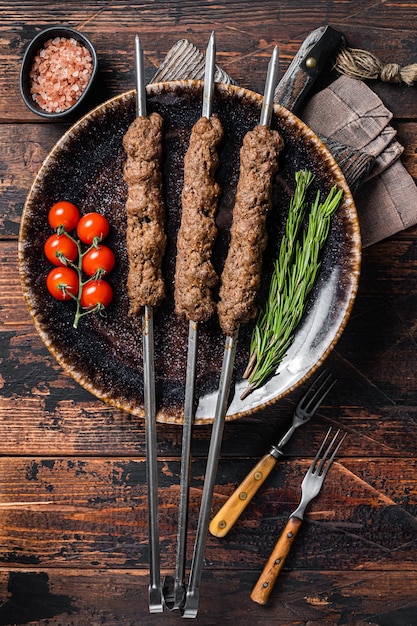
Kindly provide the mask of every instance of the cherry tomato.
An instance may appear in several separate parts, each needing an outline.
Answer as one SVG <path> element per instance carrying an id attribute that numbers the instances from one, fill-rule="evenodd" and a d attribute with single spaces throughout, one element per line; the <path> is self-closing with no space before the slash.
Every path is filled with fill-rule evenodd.
<path id="1" fill-rule="evenodd" d="M 91 212 L 83 216 L 78 223 L 77 228 L 77 235 L 82 242 L 86 244 L 92 244 L 95 237 L 100 241 L 106 237 L 109 231 L 109 224 L 106 218 L 100 214 L 95 212 Z"/>
<path id="2" fill-rule="evenodd" d="M 80 218 L 78 208 L 73 203 L 66 201 L 59 201 L 52 206 L 48 215 L 48 221 L 52 228 L 56 230 L 60 227 L 69 232 L 75 229 Z"/>
<path id="3" fill-rule="evenodd" d="M 98 271 L 100 275 L 108 274 L 113 268 L 115 264 L 115 257 L 113 251 L 108 247 L 104 245 L 98 245 L 97 248 L 93 247 L 85 254 L 82 260 L 82 267 L 85 273 L 89 276 L 94 276 Z"/>
<path id="4" fill-rule="evenodd" d="M 105 307 L 109 305 L 113 296 L 113 292 L 109 283 L 103 280 L 92 280 L 83 287 L 80 300 L 81 306 L 85 308 L 93 308 L 99 304 Z"/>
<path id="5" fill-rule="evenodd" d="M 49 293 L 55 298 L 62 301 L 72 299 L 68 292 L 69 292 L 76 296 L 78 292 L 79 282 L 77 273 L 69 267 L 56 267 L 50 271 L 47 277 L 46 283 Z"/>
<path id="6" fill-rule="evenodd" d="M 57 266 L 65 266 L 68 264 L 61 260 L 59 255 L 63 255 L 68 261 L 74 262 L 78 255 L 77 244 L 64 233 L 60 235 L 56 234 L 51 235 L 46 241 L 44 245 L 44 251 L 46 256 L 50 262 Z"/>

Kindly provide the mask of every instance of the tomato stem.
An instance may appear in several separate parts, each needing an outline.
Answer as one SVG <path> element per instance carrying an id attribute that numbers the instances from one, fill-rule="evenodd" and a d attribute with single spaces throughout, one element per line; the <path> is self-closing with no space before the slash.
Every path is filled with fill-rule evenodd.
<path id="1" fill-rule="evenodd" d="M 58 257 L 65 266 L 69 266 L 77 273 L 78 279 L 78 292 L 76 295 L 68 290 L 68 285 L 62 283 L 59 287 L 65 294 L 75 300 L 76 304 L 76 310 L 73 322 L 73 327 L 77 329 L 80 318 L 95 312 L 102 314 L 105 308 L 103 304 L 99 302 L 91 308 L 85 309 L 81 304 L 81 298 L 83 289 L 86 285 L 95 280 L 99 280 L 107 272 L 99 267 L 93 276 L 89 276 L 87 280 L 83 280 L 83 259 L 92 249 L 97 249 L 103 238 L 102 236 L 95 236 L 90 246 L 83 252 L 80 241 L 67 232 L 64 225 L 61 225 L 56 228 L 56 233 L 60 235 L 64 234 L 76 245 L 78 254 L 76 262 L 70 260 L 63 253 L 58 253 Z"/>
<path id="2" fill-rule="evenodd" d="M 70 294 L 72 298 L 76 301 L 76 310 L 73 323 L 73 328 L 78 328 L 79 319 L 85 315 L 95 311 L 95 309 L 91 309 L 83 312 L 81 305 L 81 300 L 82 290 L 85 285 L 93 279 L 89 278 L 86 282 L 82 280 L 82 261 L 85 254 L 94 247 L 94 242 L 84 253 L 82 250 L 81 245 L 79 240 L 74 238 L 70 233 L 67 233 L 64 228 L 62 232 L 63 232 L 74 242 L 77 247 L 78 255 L 78 262 L 74 263 L 67 260 L 70 266 L 77 272 L 79 281 L 78 288 L 78 292 L 77 296 Z"/>

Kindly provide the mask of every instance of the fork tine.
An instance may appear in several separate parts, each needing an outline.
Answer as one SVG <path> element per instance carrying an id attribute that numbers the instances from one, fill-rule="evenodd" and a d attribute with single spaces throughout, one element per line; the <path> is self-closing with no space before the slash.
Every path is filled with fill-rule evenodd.
<path id="1" fill-rule="evenodd" d="M 310 467 L 311 473 L 316 472 L 316 467 L 319 460 L 321 458 L 322 452 L 327 442 L 329 436 L 331 432 L 332 428 L 330 427 L 327 432 L 314 459 Z"/>
<path id="2" fill-rule="evenodd" d="M 320 475 L 324 478 L 338 451 L 347 433 L 344 434 L 335 448 L 329 458 L 329 454 L 332 448 L 335 443 L 340 432 L 340 429 L 338 429 L 333 437 L 322 458 L 317 469 L 317 474 Z M 324 439 L 316 456 L 312 465 L 312 472 L 316 473 L 316 471 L 315 467 L 332 429 L 331 427 L 330 427 Z"/>
<path id="3" fill-rule="evenodd" d="M 327 373 L 326 377 L 317 389 L 314 387 L 310 387 L 299 403 L 300 408 L 309 414 L 313 414 L 314 413 L 335 384 L 336 384 L 337 380 L 332 373 L 328 373 L 327 370 L 323 370 L 316 380 L 316 385 Z M 314 395 L 310 395 L 312 390 Z"/>

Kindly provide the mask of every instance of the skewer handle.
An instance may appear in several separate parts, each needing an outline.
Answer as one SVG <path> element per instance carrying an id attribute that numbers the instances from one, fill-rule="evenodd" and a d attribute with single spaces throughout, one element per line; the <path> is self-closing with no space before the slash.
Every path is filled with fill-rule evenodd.
<path id="1" fill-rule="evenodd" d="M 180 482 L 180 499 L 178 517 L 177 549 L 175 574 L 173 586 L 173 590 L 167 588 L 167 593 L 171 595 L 171 599 L 164 598 L 168 608 L 180 609 L 184 599 L 185 589 L 184 583 L 186 558 L 188 520 L 188 505 L 190 485 L 192 432 L 194 411 L 194 397 L 198 341 L 198 324 L 193 321 L 189 321 L 189 329 L 187 355 L 186 386 L 184 408 L 184 414 Z"/>
<path id="2" fill-rule="evenodd" d="M 150 571 L 149 598 L 149 609 L 151 613 L 163 612 L 162 587 L 160 576 L 160 558 L 158 512 L 158 491 L 156 423 L 154 357 L 153 312 L 152 307 L 145 306 L 142 320 L 143 326 L 143 352 L 145 423 L 145 430 L 147 461 L 148 511 L 149 543 Z"/>
<path id="3" fill-rule="evenodd" d="M 331 60 L 338 50 L 345 42 L 343 34 L 339 31 L 329 26 L 317 28 L 308 35 L 282 78 L 276 87 L 274 100 L 286 108 L 296 113 L 305 99 L 317 78 Z"/>
<path id="4" fill-rule="evenodd" d="M 220 453 L 225 420 L 232 377 L 237 343 L 237 332 L 235 337 L 226 337 L 220 380 L 213 427 L 211 436 L 205 477 L 195 543 L 183 613 L 183 617 L 190 618 L 196 617 L 198 611 L 199 595 L 199 588 L 204 560 L 204 554 L 209 524 L 209 519 Z"/>
<path id="5" fill-rule="evenodd" d="M 262 605 L 266 604 L 272 591 L 273 587 L 280 572 L 289 553 L 295 538 L 302 523 L 302 520 L 296 517 L 290 517 L 264 568 L 264 569 L 250 595 L 251 599 L 255 602 Z"/>
<path id="6" fill-rule="evenodd" d="M 210 525 L 209 529 L 212 535 L 220 538 L 225 536 L 231 529 L 235 523 L 276 465 L 278 459 L 267 453 L 253 468 L 229 498 L 213 519 Z"/>

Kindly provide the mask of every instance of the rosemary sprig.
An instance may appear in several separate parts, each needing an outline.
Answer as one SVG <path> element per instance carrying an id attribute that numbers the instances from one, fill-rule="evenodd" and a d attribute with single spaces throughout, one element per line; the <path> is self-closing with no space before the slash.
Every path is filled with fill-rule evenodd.
<path id="1" fill-rule="evenodd" d="M 308 295 L 314 285 L 321 264 L 320 253 L 328 237 L 332 216 L 339 206 L 344 191 L 334 186 L 322 203 L 320 199 L 320 192 L 318 191 L 310 209 L 306 230 L 300 236 L 300 227 L 306 212 L 306 193 L 314 177 L 309 171 L 296 172 L 296 189 L 290 205 L 285 234 L 281 242 L 278 258 L 275 263 L 268 298 L 264 309 L 260 311 L 251 339 L 249 363 L 244 375 L 250 383 L 240 398 L 243 399 L 267 380 L 283 359 L 294 338 L 294 333 L 304 313 Z"/>

